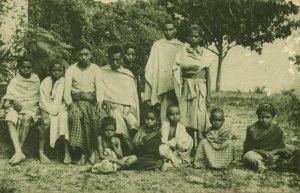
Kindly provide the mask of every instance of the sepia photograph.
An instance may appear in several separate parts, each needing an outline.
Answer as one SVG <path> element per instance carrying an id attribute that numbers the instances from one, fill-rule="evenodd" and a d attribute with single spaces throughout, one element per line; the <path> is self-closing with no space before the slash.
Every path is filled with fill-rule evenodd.
<path id="1" fill-rule="evenodd" d="M 300 193 L 300 0 L 0 0 L 0 193 L 150 193 Z"/>

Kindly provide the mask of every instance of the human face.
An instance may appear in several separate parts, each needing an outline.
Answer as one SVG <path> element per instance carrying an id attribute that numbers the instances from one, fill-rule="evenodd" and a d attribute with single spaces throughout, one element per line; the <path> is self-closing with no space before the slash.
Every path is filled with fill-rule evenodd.
<path id="1" fill-rule="evenodd" d="M 191 47 L 194 48 L 198 46 L 200 42 L 200 36 L 198 31 L 195 30 L 191 31 L 191 32 L 188 37 L 188 41 Z"/>
<path id="2" fill-rule="evenodd" d="M 172 107 L 168 109 L 167 115 L 168 119 L 171 124 L 177 124 L 180 120 L 180 111 L 178 107 Z"/>
<path id="3" fill-rule="evenodd" d="M 107 125 L 104 129 L 104 136 L 108 138 L 111 138 L 115 135 L 116 129 L 114 125 Z"/>
<path id="4" fill-rule="evenodd" d="M 83 49 L 78 52 L 78 56 L 79 64 L 81 67 L 88 67 L 90 63 L 91 58 L 92 56 L 89 50 L 85 48 Z"/>
<path id="5" fill-rule="evenodd" d="M 258 120 L 260 125 L 266 128 L 268 128 L 271 124 L 273 120 L 273 117 L 271 113 L 263 111 L 263 112 L 260 113 L 260 115 L 258 115 Z"/>
<path id="6" fill-rule="evenodd" d="M 146 127 L 149 129 L 153 129 L 158 125 L 158 121 L 157 118 L 154 113 L 150 112 L 148 112 L 146 116 L 145 123 Z"/>
<path id="7" fill-rule="evenodd" d="M 125 60 L 126 60 L 131 63 L 135 60 L 136 56 L 136 51 L 132 48 L 127 48 L 129 49 L 125 50 Z"/>
<path id="8" fill-rule="evenodd" d="M 32 66 L 31 62 L 27 61 L 25 61 L 19 66 L 18 70 L 19 68 L 19 73 L 22 77 L 26 78 L 30 78 L 32 71 Z"/>
<path id="9" fill-rule="evenodd" d="M 210 121 L 213 128 L 217 130 L 221 128 L 224 122 L 224 114 L 220 112 L 216 112 L 212 114 L 210 118 Z"/>
<path id="10" fill-rule="evenodd" d="M 119 69 L 121 67 L 122 63 L 122 54 L 120 53 L 115 53 L 117 54 L 112 54 L 109 58 L 109 62 L 112 69 L 115 70 Z"/>
<path id="11" fill-rule="evenodd" d="M 175 35 L 176 31 L 174 25 L 172 24 L 165 24 L 164 34 L 166 39 L 169 40 L 173 39 Z"/>
<path id="12" fill-rule="evenodd" d="M 51 72 L 52 79 L 57 80 L 61 77 L 63 76 L 63 70 L 64 72 L 62 65 L 60 64 L 54 64 L 53 68 Z"/>

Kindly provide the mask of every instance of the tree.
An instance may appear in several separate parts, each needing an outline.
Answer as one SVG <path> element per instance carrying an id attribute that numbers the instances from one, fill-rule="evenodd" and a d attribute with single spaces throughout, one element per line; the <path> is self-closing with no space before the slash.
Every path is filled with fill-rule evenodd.
<path id="1" fill-rule="evenodd" d="M 297 28 L 299 25 L 299 21 L 295 21 L 290 15 L 297 14 L 300 9 L 294 3 L 283 0 L 176 0 L 171 2 L 177 6 L 169 6 L 176 10 L 176 7 L 180 7 L 178 13 L 182 15 L 188 22 L 199 24 L 202 28 L 203 36 L 203 45 L 218 57 L 218 67 L 216 85 L 216 91 L 220 91 L 221 85 L 221 73 L 223 61 L 232 47 L 239 45 L 261 54 L 264 43 L 270 43 L 279 38 L 286 38 L 291 34 L 292 30 Z M 185 31 L 181 32 L 180 37 L 183 41 L 186 36 Z M 174 11 L 168 11 L 174 14 Z"/>

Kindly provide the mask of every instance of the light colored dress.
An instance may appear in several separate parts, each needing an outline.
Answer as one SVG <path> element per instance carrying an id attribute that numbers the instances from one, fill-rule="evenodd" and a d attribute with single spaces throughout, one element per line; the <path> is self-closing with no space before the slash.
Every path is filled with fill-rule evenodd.
<path id="1" fill-rule="evenodd" d="M 208 119 L 206 108 L 207 87 L 206 80 L 198 77 L 199 76 L 197 72 L 199 72 L 205 68 L 207 68 L 211 65 L 212 61 L 212 56 L 209 51 L 203 48 L 199 47 L 195 50 L 190 47 L 189 44 L 185 44 L 176 56 L 175 62 L 173 68 L 173 78 L 176 95 L 178 100 L 181 113 L 181 123 L 187 127 L 197 129 L 200 133 L 207 127 Z M 186 71 L 185 73 L 182 68 L 185 65 L 195 65 L 199 67 L 198 71 L 194 71 L 196 74 L 192 76 L 188 75 Z"/>
<path id="2" fill-rule="evenodd" d="M 63 102 L 64 84 L 64 78 L 62 77 L 54 83 L 53 89 L 52 86 L 53 82 L 51 77 L 46 77 L 42 82 L 40 88 L 40 98 L 39 105 L 41 109 L 49 114 L 50 124 L 50 145 L 53 149 L 56 141 L 60 136 L 64 136 L 65 140 L 69 140 L 68 116 L 67 107 L 64 101 Z"/>

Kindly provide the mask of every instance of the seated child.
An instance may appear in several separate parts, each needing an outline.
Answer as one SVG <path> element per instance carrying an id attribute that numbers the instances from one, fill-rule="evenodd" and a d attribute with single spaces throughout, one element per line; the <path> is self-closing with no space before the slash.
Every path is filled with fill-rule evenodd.
<path id="1" fill-rule="evenodd" d="M 60 60 L 53 60 L 50 65 L 50 76 L 45 78 L 42 82 L 40 88 L 40 99 L 39 104 L 42 111 L 42 117 L 40 130 L 39 137 L 39 151 L 40 161 L 43 163 L 49 163 L 50 161 L 44 152 L 44 148 L 46 133 L 50 127 L 50 147 L 54 148 L 56 141 L 60 136 L 64 136 L 64 143 L 65 149 L 64 154 L 64 163 L 68 165 L 71 161 L 71 157 L 69 151 L 69 145 L 68 140 L 69 140 L 68 117 L 67 106 L 63 100 L 64 84 L 64 66 Z"/>
<path id="2" fill-rule="evenodd" d="M 106 173 L 115 172 L 120 169 L 125 169 L 132 165 L 137 159 L 138 158 L 134 155 L 123 157 L 123 152 L 122 152 L 120 140 L 116 137 L 115 138 L 116 128 L 116 120 L 112 117 L 104 117 L 102 120 L 102 129 L 101 134 L 98 138 L 98 151 L 101 161 L 93 166 L 92 168 L 92 172 L 95 173 Z"/>
<path id="3" fill-rule="evenodd" d="M 208 128 L 203 132 L 203 137 L 206 138 L 202 140 L 198 146 L 195 157 L 194 164 L 195 167 L 198 168 L 202 167 L 204 164 L 211 168 L 225 168 L 233 161 L 234 157 L 234 150 L 232 142 L 233 135 L 223 126 L 224 120 L 225 122 L 224 115 L 224 111 L 219 108 L 215 108 L 211 111 L 210 118 L 210 122 L 212 126 Z"/>
<path id="4" fill-rule="evenodd" d="M 17 64 L 18 73 L 10 82 L 7 88 L 6 95 L 2 98 L 5 102 L 4 103 L 4 107 L 7 113 L 5 119 L 9 129 L 10 135 L 15 151 L 15 153 L 9 162 L 12 165 L 16 165 L 22 161 L 26 158 L 21 149 L 27 136 L 30 126 L 37 122 L 38 118 L 39 107 L 38 105 L 39 99 L 39 95 L 40 81 L 37 75 L 32 72 L 32 59 L 24 56 L 18 59 Z"/>
<path id="5" fill-rule="evenodd" d="M 160 169 L 162 165 L 162 161 L 159 152 L 159 147 L 161 143 L 160 119 L 159 111 L 158 113 L 154 108 L 153 108 L 154 109 L 150 109 L 146 112 L 145 125 L 146 126 L 141 127 L 136 134 L 133 140 L 133 145 L 134 147 L 133 154 L 137 155 L 138 159 L 136 163 L 134 164 L 133 164 L 132 168 L 137 169 L 151 170 L 152 169 Z"/>
<path id="6" fill-rule="evenodd" d="M 164 157 L 164 164 L 162 170 L 165 171 L 169 167 L 181 167 L 190 165 L 191 159 L 190 155 L 193 145 L 193 140 L 190 135 L 186 131 L 185 126 L 180 123 L 180 113 L 179 106 L 171 105 L 167 107 L 167 119 L 162 125 L 161 131 L 162 137 L 162 143 L 159 148 L 160 155 Z"/>
<path id="7" fill-rule="evenodd" d="M 273 122 L 274 116 L 276 115 L 276 111 L 273 105 L 269 103 L 263 103 L 258 106 L 256 112 L 258 119 L 255 123 L 247 127 L 246 138 L 244 142 L 243 157 L 243 162 L 245 166 L 262 172 L 266 170 L 279 167 L 283 161 L 289 159 L 290 155 L 289 151 L 285 147 L 285 145 L 283 136 L 283 132 L 279 126 Z"/>

